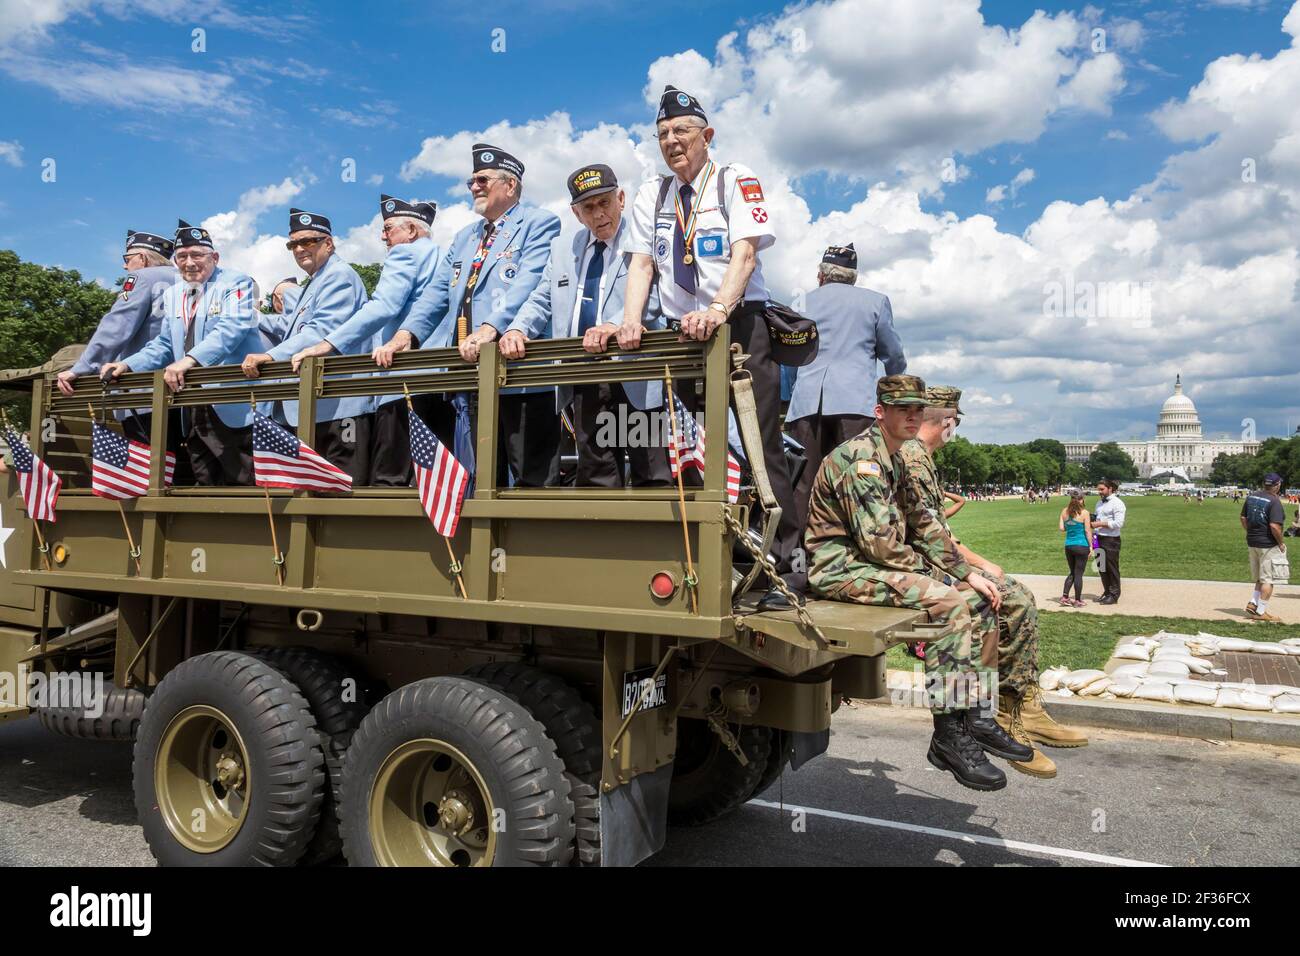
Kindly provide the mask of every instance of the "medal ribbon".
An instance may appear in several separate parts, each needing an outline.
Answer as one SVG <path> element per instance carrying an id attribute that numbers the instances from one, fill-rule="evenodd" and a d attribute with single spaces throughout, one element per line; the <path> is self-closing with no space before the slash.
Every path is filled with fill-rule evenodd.
<path id="1" fill-rule="evenodd" d="M 710 159 L 705 169 L 700 188 L 695 193 L 695 199 L 689 219 L 684 220 L 680 197 L 680 190 L 674 191 L 674 206 L 677 223 L 682 232 L 684 249 L 687 257 L 685 261 L 689 264 L 693 255 L 693 237 L 698 225 L 698 218 L 709 183 L 716 170 L 714 162 Z"/>
<path id="2" fill-rule="evenodd" d="M 485 234 L 481 239 L 471 265 L 470 273 L 467 278 L 459 316 L 457 320 L 457 345 L 469 335 L 469 326 L 472 297 L 479 273 L 498 231 L 493 223 L 493 228 L 485 230 Z"/>

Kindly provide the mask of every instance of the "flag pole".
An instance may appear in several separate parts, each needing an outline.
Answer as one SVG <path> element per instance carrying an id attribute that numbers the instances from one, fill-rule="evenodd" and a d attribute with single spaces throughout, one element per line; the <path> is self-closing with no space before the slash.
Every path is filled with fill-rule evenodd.
<path id="1" fill-rule="evenodd" d="M 283 565 L 284 561 L 283 556 L 278 546 L 277 536 L 273 518 L 272 505 L 268 487 L 263 485 L 268 518 L 273 547 L 273 561 L 276 571 L 277 582 L 279 586 L 284 586 Z M 254 392 L 250 391 L 250 407 L 256 417 L 256 405 Z"/>
<path id="2" fill-rule="evenodd" d="M 128 541 L 129 552 L 134 562 L 138 577 L 143 575 L 140 560 L 140 552 L 136 547 L 122 501 L 119 497 L 116 502 Z M 93 434 L 93 426 L 97 419 L 92 404 L 88 402 L 87 406 L 92 422 L 92 436 Z"/>
<path id="3" fill-rule="evenodd" d="M 39 521 L 35 518 L 31 518 L 36 536 L 38 541 L 39 548 L 46 571 L 52 571 L 53 569 L 49 559 L 49 549 L 46 543 L 41 530 Z M 7 430 L 17 435 L 7 417 L 7 414 L 0 410 L 0 419 Z M 13 452 L 11 448 L 11 457 Z M 21 439 L 21 435 L 17 436 Z"/>
<path id="4" fill-rule="evenodd" d="M 450 571 L 454 576 L 463 599 L 469 599 L 462 577 L 462 567 L 455 555 L 450 540 L 447 536 L 441 536 L 444 540 L 451 564 Z M 413 404 L 408 385 L 404 381 L 403 390 L 409 415 L 414 416 Z"/>
<path id="5" fill-rule="evenodd" d="M 677 413 L 669 365 L 665 365 L 666 405 L 668 410 L 674 445 L 678 450 L 678 466 L 676 470 L 676 477 L 687 567 L 686 583 L 691 602 L 692 613 L 698 614 L 696 587 L 697 580 L 693 566 L 693 561 L 686 515 L 686 506 L 680 456 L 680 441 L 677 428 Z"/>

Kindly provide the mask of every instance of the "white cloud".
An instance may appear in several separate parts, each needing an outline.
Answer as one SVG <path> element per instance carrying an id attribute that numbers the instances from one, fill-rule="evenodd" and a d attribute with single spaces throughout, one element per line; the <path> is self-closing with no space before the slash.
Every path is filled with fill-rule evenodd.
<path id="1" fill-rule="evenodd" d="M 379 186 L 383 184 L 384 180 L 384 176 L 381 174 L 373 174 L 366 178 L 366 184 L 373 186 Z"/>
<path id="2" fill-rule="evenodd" d="M 1130 139 L 1127 133 L 1121 130 L 1115 129 L 1110 129 L 1105 135 L 1105 140 L 1111 140 L 1124 141 Z"/>
<path id="3" fill-rule="evenodd" d="M 20 167 L 23 165 L 22 156 L 23 146 L 17 141 L 0 141 L 0 160 L 14 167 Z"/>
<path id="4" fill-rule="evenodd" d="M 994 204 L 1001 203 L 1006 197 L 1006 185 L 997 185 L 986 191 L 985 200 L 985 204 Z"/>
<path id="5" fill-rule="evenodd" d="M 301 271 L 285 246 L 286 233 L 265 234 L 258 231 L 258 222 L 262 215 L 270 211 L 287 213 L 287 205 L 302 192 L 306 185 L 295 178 L 287 177 L 279 183 L 251 189 L 240 196 L 236 209 L 216 214 L 202 220 L 200 224 L 211 233 L 215 247 L 221 255 L 221 265 L 250 275 L 257 281 L 262 291 L 266 293 L 279 280 L 289 276 L 300 276 Z"/>

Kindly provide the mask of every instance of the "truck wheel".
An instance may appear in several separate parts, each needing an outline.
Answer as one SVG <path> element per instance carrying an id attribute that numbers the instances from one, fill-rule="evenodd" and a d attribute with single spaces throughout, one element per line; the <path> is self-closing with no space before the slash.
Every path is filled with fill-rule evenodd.
<path id="1" fill-rule="evenodd" d="M 513 698 L 493 687 L 461 677 L 442 676 L 420 680 L 392 692 L 371 710 L 355 735 L 345 763 L 340 808 L 344 854 L 351 866 L 567 866 L 573 853 L 574 811 L 564 765 L 541 723 Z"/>
<path id="2" fill-rule="evenodd" d="M 360 701 L 361 691 L 356 678 L 338 659 L 309 648 L 297 647 L 257 647 L 248 651 L 270 663 L 296 684 L 306 700 L 315 720 L 320 746 L 324 755 L 327 781 L 317 830 L 300 861 L 301 865 L 317 865 L 330 861 L 340 854 L 342 845 L 336 808 L 342 779 L 342 765 L 352 737 L 367 712 L 367 706 Z M 354 697 L 351 702 L 345 700 L 345 695 Z"/>
<path id="3" fill-rule="evenodd" d="M 769 757 L 763 773 L 750 798 L 758 796 L 773 786 L 789 762 L 789 732 L 774 728 L 769 728 L 771 739 Z"/>
<path id="4" fill-rule="evenodd" d="M 312 713 L 296 685 L 270 664 L 242 652 L 218 651 L 187 659 L 167 674 L 150 697 L 136 741 L 133 768 L 135 802 L 149 849 L 162 865 L 242 866 L 247 865 L 291 866 L 301 857 L 315 831 L 325 787 L 324 762 Z"/>
<path id="5" fill-rule="evenodd" d="M 103 713 L 97 717 L 89 717 L 85 708 L 59 707 L 41 707 L 36 713 L 42 726 L 53 732 L 72 737 L 102 740 L 130 741 L 135 739 L 147 698 L 141 690 L 130 688 L 118 688 L 109 680 L 104 685 Z"/>
<path id="6" fill-rule="evenodd" d="M 712 822 L 744 803 L 755 790 L 765 770 L 770 750 L 770 729 L 762 726 L 744 726 L 732 730 L 750 763 L 743 767 L 703 719 L 680 718 L 678 722 L 677 746 L 668 802 L 668 820 L 671 825 L 696 826 Z"/>
<path id="7" fill-rule="evenodd" d="M 575 832 L 573 866 L 586 867 L 601 867 L 600 796 L 596 787 L 571 774 L 568 774 L 575 813 Z"/>

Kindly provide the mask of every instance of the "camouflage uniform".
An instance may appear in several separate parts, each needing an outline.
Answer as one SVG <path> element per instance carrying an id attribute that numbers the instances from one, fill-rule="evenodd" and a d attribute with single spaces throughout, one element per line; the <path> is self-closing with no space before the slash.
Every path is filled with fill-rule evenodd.
<path id="1" fill-rule="evenodd" d="M 855 438 L 838 446 L 824 459 L 814 480 L 805 542 L 810 561 L 809 584 L 816 594 L 829 599 L 925 610 L 932 621 L 946 626 L 927 646 L 926 688 L 932 712 L 945 713 L 973 708 L 990 695 L 996 672 L 981 665 L 979 658 L 983 641 L 993 639 L 997 620 L 978 592 L 952 586 L 972 572 L 940 525 L 920 514 L 910 546 L 906 540 L 908 530 L 906 506 L 902 493 L 906 470 L 900 456 L 890 456 L 878 422 Z M 948 582 L 929 575 L 926 562 L 948 568 Z"/>
<path id="2" fill-rule="evenodd" d="M 998 641 L 989 645 L 994 653 L 983 655 L 984 665 L 997 668 L 1003 686 L 1019 695 L 1038 678 L 1038 634 L 1036 602 L 1030 590 L 1007 574 L 1000 580 L 984 575 L 997 585 L 1002 601 L 998 619 Z M 906 468 L 905 493 L 909 500 L 909 535 L 917 533 L 915 515 L 926 514 L 937 522 L 952 541 L 955 549 L 956 542 L 944 514 L 946 502 L 934 462 L 927 448 L 917 439 L 902 445 L 900 455 Z M 937 575 L 950 570 L 946 566 L 932 571 Z"/>

